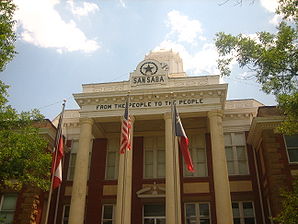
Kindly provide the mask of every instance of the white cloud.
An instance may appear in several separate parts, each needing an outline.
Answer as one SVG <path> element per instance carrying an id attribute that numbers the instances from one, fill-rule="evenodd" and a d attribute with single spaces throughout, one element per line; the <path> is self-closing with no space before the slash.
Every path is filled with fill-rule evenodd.
<path id="1" fill-rule="evenodd" d="M 277 26 L 281 21 L 282 19 L 282 15 L 276 15 L 278 14 L 274 15 L 274 17 L 268 22 L 270 23 Z"/>
<path id="2" fill-rule="evenodd" d="M 255 74 L 251 72 L 250 73 L 246 71 L 242 73 L 241 73 L 236 76 L 237 79 L 244 80 L 250 80 L 255 78 Z"/>
<path id="3" fill-rule="evenodd" d="M 120 0 L 120 3 L 123 8 L 126 8 L 126 5 L 124 1 L 122 0 Z"/>
<path id="4" fill-rule="evenodd" d="M 184 70 L 192 74 L 202 74 L 206 75 L 211 74 L 218 74 L 219 72 L 217 68 L 217 64 L 216 61 L 218 57 L 218 54 L 216 48 L 214 44 L 204 44 L 201 50 L 193 54 L 190 53 L 183 45 L 171 40 L 164 40 L 159 46 L 154 49 L 154 50 L 165 49 L 171 49 L 176 52 L 178 52 L 182 59 L 183 60 Z"/>
<path id="5" fill-rule="evenodd" d="M 65 22 L 61 17 L 57 10 L 55 10 L 55 7 L 61 0 L 14 0 L 18 7 L 16 14 L 16 18 L 20 27 L 22 27 L 21 38 L 25 41 L 40 47 L 47 48 L 55 48 L 58 52 L 73 51 L 82 51 L 86 53 L 90 53 L 95 51 L 100 48 L 99 44 L 94 40 L 88 39 L 83 32 L 79 29 L 74 21 Z"/>
<path id="6" fill-rule="evenodd" d="M 172 50 L 179 53 L 183 61 L 184 70 L 191 74 L 202 74 L 206 75 L 211 74 L 218 74 L 217 63 L 218 54 L 216 48 L 214 44 L 208 43 L 203 44 L 201 50 L 194 52 L 192 48 L 192 53 L 186 48 L 185 43 L 190 43 L 194 46 L 197 46 L 200 40 L 204 40 L 206 39 L 203 35 L 202 24 L 197 20 L 192 20 L 187 16 L 182 14 L 176 10 L 172 10 L 167 14 L 167 18 L 166 23 L 170 29 L 169 33 L 165 35 L 165 39 L 153 50 L 157 51 L 160 49 Z"/>
<path id="7" fill-rule="evenodd" d="M 178 36 L 178 41 L 180 42 L 184 42 L 193 43 L 195 42 L 197 37 L 201 40 L 205 40 L 206 38 L 200 34 L 204 33 L 203 32 L 201 24 L 198 20 L 192 20 L 187 17 L 189 16 L 182 15 L 179 11 L 175 10 L 173 10 L 168 13 L 168 18 L 166 22 L 168 26 L 169 26 L 171 30 L 169 34 L 168 33 L 169 36 L 176 35 Z"/>
<path id="8" fill-rule="evenodd" d="M 83 2 L 79 5 L 83 5 L 81 7 L 74 3 L 74 0 L 67 0 L 67 2 L 69 5 L 71 9 L 71 11 L 74 15 L 81 16 L 85 16 L 89 14 L 89 13 L 93 13 L 99 10 L 99 8 L 97 4 L 93 3 L 85 2 Z"/>
<path id="9" fill-rule="evenodd" d="M 275 13 L 276 10 L 278 6 L 278 0 L 260 0 L 261 4 L 265 9 L 271 13 Z M 270 24 L 277 25 L 279 24 L 282 18 L 282 16 L 277 14 L 273 16 L 269 21 Z"/>
<path id="10" fill-rule="evenodd" d="M 261 4 L 264 8 L 270 12 L 274 13 L 278 5 L 278 0 L 261 0 L 261 2 L 260 0 Z"/>

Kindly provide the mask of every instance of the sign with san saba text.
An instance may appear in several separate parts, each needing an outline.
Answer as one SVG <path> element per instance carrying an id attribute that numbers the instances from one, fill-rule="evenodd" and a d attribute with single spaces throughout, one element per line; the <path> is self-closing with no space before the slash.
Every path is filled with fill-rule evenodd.
<path id="1" fill-rule="evenodd" d="M 129 104 L 129 108 L 151 108 L 162 107 L 171 106 L 171 100 L 155 100 L 153 101 L 134 102 L 130 102 Z M 194 98 L 190 99 L 183 99 L 172 101 L 176 103 L 176 105 L 194 105 L 205 104 L 205 100 L 202 98 Z M 121 109 L 125 108 L 125 103 L 115 103 L 111 104 L 100 104 L 96 105 L 96 110 L 114 110 Z"/>
<path id="2" fill-rule="evenodd" d="M 168 79 L 167 74 L 168 69 L 168 65 L 164 63 L 161 63 L 155 60 L 151 59 L 147 59 L 138 64 L 136 70 L 132 73 L 130 78 L 131 86 L 149 85 L 156 84 L 166 84 Z"/>

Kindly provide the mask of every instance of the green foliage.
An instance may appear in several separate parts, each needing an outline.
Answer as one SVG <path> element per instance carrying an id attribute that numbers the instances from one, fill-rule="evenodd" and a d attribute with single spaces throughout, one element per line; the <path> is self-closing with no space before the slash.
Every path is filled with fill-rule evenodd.
<path id="1" fill-rule="evenodd" d="M 278 103 L 279 107 L 284 114 L 285 115 L 285 119 L 282 124 L 282 125 L 277 128 L 278 131 L 287 135 L 292 135 L 297 133 L 298 127 L 298 93 L 294 93 L 296 94 L 290 95 L 283 94 L 278 96 Z"/>
<path id="2" fill-rule="evenodd" d="M 37 128 L 39 123 L 43 121 L 43 117 L 36 109 L 29 112 L 18 113 L 15 109 L 8 105 L 7 95 L 7 86 L 0 79 L 0 189 L 9 187 L 10 188 L 19 189 L 24 185 L 28 185 L 40 188 L 46 190 L 49 188 L 51 156 L 46 150 L 48 143 L 40 135 Z M 12 0 L 0 0 L 0 72 L 4 70 L 7 63 L 11 61 L 16 53 L 14 45 L 16 38 L 14 31 L 15 22 L 13 19 L 13 15 L 16 8 Z"/>
<path id="3" fill-rule="evenodd" d="M 244 68 L 254 73 L 257 80 L 262 86 L 262 90 L 266 93 L 271 93 L 275 95 L 279 104 L 279 108 L 285 116 L 284 121 L 278 130 L 286 134 L 293 134 L 298 132 L 298 117 L 297 102 L 298 98 L 297 94 L 298 82 L 298 1 L 286 0 L 280 0 L 277 13 L 282 15 L 283 19 L 277 27 L 277 33 L 270 33 L 265 31 L 259 32 L 252 36 L 240 34 L 235 36 L 221 32 L 216 34 L 216 40 L 215 44 L 219 54 L 218 67 L 222 76 L 228 76 L 231 72 L 231 63 L 236 61 L 240 68 Z"/>
<path id="4" fill-rule="evenodd" d="M 298 21 L 298 1 L 292 0 L 279 0 L 279 6 L 277 10 L 277 14 L 278 14 L 282 15 L 285 20 L 293 20 L 296 24 L 297 27 Z"/>
<path id="5" fill-rule="evenodd" d="M 16 40 L 16 36 L 14 30 L 15 21 L 13 19 L 13 15 L 16 8 L 16 7 L 12 0 L 1 0 L 0 3 L 0 72 L 2 72 L 5 68 L 6 64 L 11 61 L 16 53 L 14 43 Z"/>
<path id="6" fill-rule="evenodd" d="M 7 99 L 6 98 L 8 95 L 6 89 L 10 86 L 5 85 L 0 79 L 0 108 L 1 108 L 7 103 Z"/>
<path id="7" fill-rule="evenodd" d="M 274 218 L 273 219 L 275 223 L 284 224 L 297 224 L 298 216 L 298 181 L 297 179 L 294 183 L 293 187 L 293 191 L 282 191 L 281 196 L 284 198 L 282 204 L 282 210 L 278 217 Z"/>
<path id="8" fill-rule="evenodd" d="M 297 91 L 298 62 L 297 39 L 298 35 L 297 30 L 283 22 L 277 27 L 278 31 L 275 35 L 267 32 L 260 32 L 256 34 L 256 38 L 249 37 L 242 34 L 235 36 L 221 32 L 221 33 L 216 34 L 216 44 L 220 57 L 218 61 L 218 66 L 222 76 L 228 76 L 231 72 L 229 66 L 232 60 L 236 60 L 241 68 L 246 68 L 255 73 L 258 82 L 262 84 L 262 90 L 267 93 L 272 93 L 276 95 L 283 93 L 292 93 Z"/>
<path id="9" fill-rule="evenodd" d="M 15 109 L 8 105 L 6 105 L 7 99 L 6 100 L 7 93 L 6 91 L 7 87 L 4 83 L 0 81 L 0 94 L 1 98 L 0 107 L 0 181 L 0 188 L 11 187 L 9 188 L 19 189 L 24 185 L 28 185 L 38 187 L 45 190 L 49 187 L 49 179 L 50 174 L 49 170 L 51 161 L 51 155 L 45 151 L 48 144 L 43 137 L 39 134 L 38 125 L 43 120 L 43 116 L 36 110 L 28 112 L 17 113 Z"/>

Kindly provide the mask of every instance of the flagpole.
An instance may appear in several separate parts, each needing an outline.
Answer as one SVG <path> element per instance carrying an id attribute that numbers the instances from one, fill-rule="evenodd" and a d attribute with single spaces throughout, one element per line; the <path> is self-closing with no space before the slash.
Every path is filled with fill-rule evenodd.
<path id="1" fill-rule="evenodd" d="M 55 153 L 54 157 L 54 161 L 53 164 L 56 164 L 57 157 L 58 153 L 57 151 L 59 142 L 62 132 L 62 125 L 63 115 L 64 113 L 66 100 L 63 100 L 62 109 L 62 111 L 60 115 L 57 129 L 57 133 L 56 133 L 54 146 L 53 153 Z M 48 219 L 51 202 L 52 195 L 53 189 L 52 190 L 53 186 L 54 176 L 54 171 L 51 175 L 51 181 L 49 193 L 48 198 L 46 214 L 45 220 L 45 224 L 49 223 L 48 222 Z"/>
<path id="2" fill-rule="evenodd" d="M 125 222 L 124 221 L 124 217 L 123 217 L 125 212 L 124 210 L 125 204 L 125 200 L 124 202 L 126 190 L 125 178 L 126 170 L 127 161 L 126 163 L 127 157 L 127 149 L 125 149 L 125 152 L 123 156 L 124 156 L 123 161 L 122 183 L 122 192 L 121 209 L 121 223 Z M 129 97 L 130 91 L 128 91 L 127 96 L 127 97 L 126 101 L 128 105 L 127 106 L 129 111 Z M 131 141 L 130 137 L 130 133 L 129 134 L 129 142 Z M 128 117 L 128 119 L 130 119 L 129 115 Z M 129 128 L 129 133 L 130 131 L 130 129 Z M 129 112 L 127 113 L 129 114 Z"/>
<path id="3" fill-rule="evenodd" d="M 118 220 L 121 224 L 125 222 L 125 212 L 126 184 L 126 180 L 125 176 L 127 168 L 127 162 L 128 156 L 125 154 L 130 153 L 127 151 L 131 151 L 131 129 L 130 127 L 131 123 L 129 113 L 129 103 L 130 91 L 128 91 L 125 102 L 125 107 L 124 114 L 122 118 L 121 125 L 120 147 L 120 161 L 119 165 L 121 166 L 122 163 L 122 169 L 119 170 L 118 177 L 118 185 L 122 187 L 118 188 L 123 190 L 122 191 L 117 193 L 117 201 L 116 218 L 118 215 Z M 126 134 L 125 139 L 123 139 L 123 135 L 124 121 L 125 119 L 125 129 L 126 127 L 128 131 Z M 123 140 L 126 140 L 125 141 L 123 146 Z M 121 194 L 121 199 L 120 197 Z M 118 205 L 119 202 L 119 207 Z"/>
<path id="4" fill-rule="evenodd" d="M 174 111 L 174 103 L 173 92 L 171 92 L 171 108 L 172 126 L 172 137 L 173 153 L 173 157 L 174 181 L 174 194 L 177 195 L 177 176 L 175 172 L 177 171 L 177 167 L 176 160 L 177 159 L 176 154 L 176 137 L 175 122 L 176 118 L 175 117 L 176 115 Z M 178 210 L 178 202 L 176 197 L 174 197 L 175 201 L 175 221 L 179 223 L 178 216 L 178 212 L 181 212 L 179 211 Z"/>

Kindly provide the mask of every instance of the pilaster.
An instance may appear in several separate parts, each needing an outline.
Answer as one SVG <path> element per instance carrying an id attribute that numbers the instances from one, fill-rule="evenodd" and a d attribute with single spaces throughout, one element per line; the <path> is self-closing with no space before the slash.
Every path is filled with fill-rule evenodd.
<path id="1" fill-rule="evenodd" d="M 134 117 L 130 116 L 131 120 L 131 124 L 132 128 L 130 130 L 131 145 L 131 149 L 130 151 L 126 151 L 124 154 L 120 154 L 119 161 L 118 181 L 117 190 L 116 215 L 116 224 L 122 224 L 131 223 L 131 213 L 132 185 L 132 162 L 133 156 L 132 158 L 133 152 L 132 153 L 133 143 L 133 129 Z"/>
<path id="2" fill-rule="evenodd" d="M 80 118 L 80 131 L 79 146 L 76 158 L 74 178 L 73 181 L 72 194 L 70 208 L 69 220 L 69 224 L 84 224 L 84 217 L 86 197 L 87 187 L 88 172 L 89 152 L 92 136 L 92 130 L 93 120 L 89 118 Z"/>
<path id="3" fill-rule="evenodd" d="M 225 153 L 224 140 L 222 121 L 223 115 L 223 111 L 218 110 L 208 112 L 208 116 L 210 124 L 211 141 L 213 169 L 214 184 L 215 198 L 216 206 L 217 224 L 229 224 L 233 223 L 233 219 L 231 202 L 230 189 L 228 175 L 226 157 Z"/>
<path id="4" fill-rule="evenodd" d="M 180 186 L 179 163 L 179 158 L 178 147 L 177 142 L 173 133 L 173 121 L 171 113 L 164 113 L 165 125 L 165 139 L 166 175 L 166 224 L 181 224 L 181 205 Z"/>

